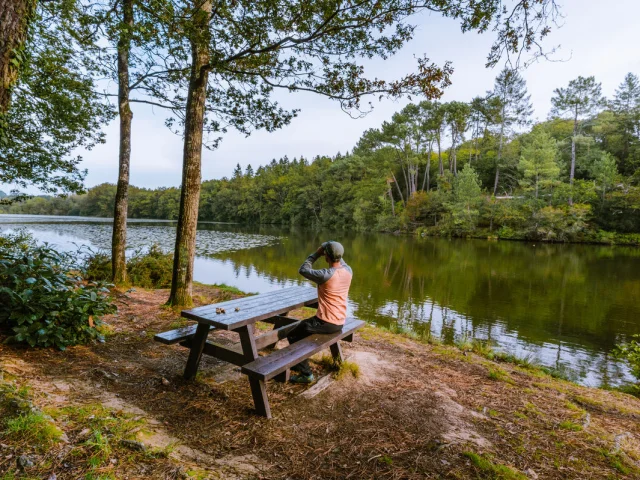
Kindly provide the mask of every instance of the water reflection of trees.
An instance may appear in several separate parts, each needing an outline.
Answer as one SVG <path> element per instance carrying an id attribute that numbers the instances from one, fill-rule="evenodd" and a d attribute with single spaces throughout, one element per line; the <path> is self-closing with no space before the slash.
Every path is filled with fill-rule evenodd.
<path id="1" fill-rule="evenodd" d="M 347 251 L 347 259 L 355 272 L 350 296 L 356 307 L 356 316 L 385 325 L 395 322 L 418 331 L 433 322 L 442 324 L 442 333 L 449 338 L 455 335 L 454 323 L 462 316 L 472 334 L 488 338 L 501 332 L 510 332 L 520 340 L 537 345 L 548 343 L 580 347 L 588 350 L 607 352 L 617 343 L 640 331 L 640 279 L 640 252 L 636 249 L 578 245 L 537 245 L 514 242 L 499 242 L 409 238 L 380 235 L 349 235 L 339 236 Z M 221 255 L 246 268 L 252 266 L 261 274 L 280 280 L 296 278 L 298 263 L 326 237 L 317 233 L 292 230 L 281 243 L 266 248 L 239 251 Z M 434 321 L 434 304 L 438 318 Z"/>

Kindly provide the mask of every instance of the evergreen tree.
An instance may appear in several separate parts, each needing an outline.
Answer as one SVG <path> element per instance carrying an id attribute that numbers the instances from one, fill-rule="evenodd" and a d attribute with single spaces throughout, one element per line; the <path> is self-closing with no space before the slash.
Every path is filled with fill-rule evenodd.
<path id="1" fill-rule="evenodd" d="M 445 123 L 449 126 L 452 144 L 450 149 L 449 162 L 450 169 L 454 176 L 458 174 L 457 163 L 457 154 L 456 150 L 458 143 L 464 140 L 464 133 L 467 129 L 467 125 L 470 112 L 470 106 L 466 103 L 457 101 L 453 101 L 444 105 L 445 115 Z"/>
<path id="2" fill-rule="evenodd" d="M 618 172 L 616 162 L 614 157 L 607 153 L 603 153 L 597 161 L 592 166 L 592 173 L 597 183 L 599 184 L 602 191 L 602 199 L 604 203 L 607 190 L 613 187 L 618 176 Z"/>
<path id="3" fill-rule="evenodd" d="M 618 88 L 612 101 L 611 106 L 615 115 L 615 130 L 620 137 L 620 142 L 619 152 L 615 152 L 619 159 L 622 173 L 629 175 L 633 173 L 640 164 L 640 82 L 639 77 L 629 72 L 622 83 Z"/>
<path id="4" fill-rule="evenodd" d="M 571 159 L 569 181 L 571 187 L 574 182 L 576 163 L 576 140 L 580 132 L 580 121 L 593 115 L 602 107 L 604 103 L 601 92 L 601 84 L 596 82 L 594 77 L 580 77 L 569 82 L 569 85 L 565 88 L 559 88 L 554 90 L 554 95 L 551 100 L 553 108 L 552 107 L 551 115 L 556 117 L 569 118 L 573 121 L 573 129 L 571 141 Z M 568 203 L 572 203 L 571 196 Z"/>
<path id="5" fill-rule="evenodd" d="M 452 214 L 456 228 L 465 231 L 473 231 L 476 226 L 479 213 L 478 206 L 481 200 L 481 190 L 479 178 L 472 166 L 465 164 L 465 166 L 453 182 L 453 192 L 454 202 L 452 206 Z"/>
<path id="6" fill-rule="evenodd" d="M 538 198 L 540 186 L 544 186 L 549 184 L 558 178 L 560 171 L 556 158 L 557 151 L 556 142 L 545 132 L 539 129 L 535 129 L 529 136 L 522 148 L 519 167 L 523 175 L 523 179 L 520 183 L 525 187 L 534 189 L 536 199 Z"/>
<path id="7" fill-rule="evenodd" d="M 500 178 L 500 171 L 507 166 L 503 164 L 503 150 L 506 138 L 512 133 L 514 127 L 529 125 L 533 110 L 525 81 L 518 71 L 505 67 L 495 80 L 494 90 L 487 95 L 493 100 L 492 104 L 494 108 L 492 122 L 497 129 L 498 139 L 498 150 L 496 162 L 493 194 L 497 194 Z"/>

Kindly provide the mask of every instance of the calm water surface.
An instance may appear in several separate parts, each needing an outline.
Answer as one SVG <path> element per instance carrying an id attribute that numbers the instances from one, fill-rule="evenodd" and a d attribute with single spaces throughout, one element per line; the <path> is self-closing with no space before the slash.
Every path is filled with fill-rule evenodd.
<path id="1" fill-rule="evenodd" d="M 260 292 L 304 283 L 297 273 L 298 265 L 325 239 L 341 240 L 346 250 L 345 260 L 353 267 L 354 277 L 350 294 L 350 311 L 356 317 L 384 326 L 398 325 L 423 334 L 430 333 L 450 342 L 465 337 L 493 340 L 502 349 L 521 356 L 527 355 L 546 365 L 568 369 L 577 381 L 589 385 L 616 384 L 629 379 L 627 368 L 610 357 L 613 346 L 640 332 L 640 249 L 583 245 L 554 245 L 474 240 L 427 239 L 374 234 L 330 234 L 303 230 L 202 223 L 199 227 L 195 279 L 205 283 L 225 283 L 250 292 Z M 0 215 L 0 231 L 28 230 L 38 239 L 68 250 L 84 244 L 96 249 L 109 249 L 111 235 L 110 220 L 73 217 L 45 217 Z M 169 250 L 173 245 L 176 225 L 172 222 L 130 221 L 129 238 L 131 250 L 157 243 Z"/>

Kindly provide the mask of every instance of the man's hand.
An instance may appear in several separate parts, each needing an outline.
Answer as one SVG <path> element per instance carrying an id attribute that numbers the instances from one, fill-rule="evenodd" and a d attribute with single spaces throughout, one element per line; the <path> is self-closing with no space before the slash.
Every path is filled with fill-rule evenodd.
<path id="1" fill-rule="evenodd" d="M 322 244 L 318 249 L 317 248 L 316 254 L 321 256 L 324 255 L 324 248 Z"/>

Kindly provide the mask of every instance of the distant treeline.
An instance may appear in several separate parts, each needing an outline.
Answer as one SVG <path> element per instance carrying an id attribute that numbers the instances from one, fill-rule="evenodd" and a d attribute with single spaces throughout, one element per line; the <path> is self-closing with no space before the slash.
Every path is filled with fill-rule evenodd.
<path id="1" fill-rule="evenodd" d="M 199 211 L 201 220 L 389 231 L 416 231 L 434 235 L 481 236 L 559 241 L 592 241 L 638 243 L 640 226 L 640 81 L 629 73 L 611 101 L 603 99 L 593 77 L 576 79 L 554 93 L 551 119 L 530 125 L 531 108 L 524 81 L 518 74 L 504 70 L 496 80 L 495 90 L 470 102 L 424 102 L 406 107 L 378 129 L 366 131 L 350 154 L 308 160 L 283 158 L 258 169 L 236 167 L 231 177 L 203 182 Z M 0 207 L 4 213 L 98 216 L 112 216 L 116 186 L 104 183 L 90 189 L 87 194 L 62 198 L 37 197 L 14 205 Z M 144 189 L 131 187 L 128 213 L 131 218 L 177 219 L 180 198 L 179 188 Z"/>

